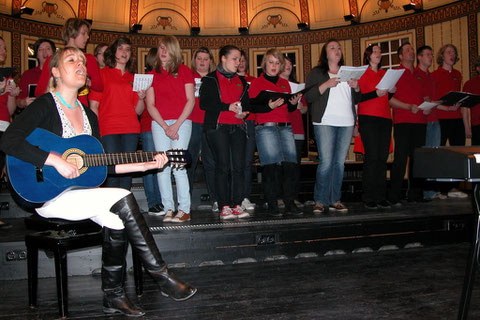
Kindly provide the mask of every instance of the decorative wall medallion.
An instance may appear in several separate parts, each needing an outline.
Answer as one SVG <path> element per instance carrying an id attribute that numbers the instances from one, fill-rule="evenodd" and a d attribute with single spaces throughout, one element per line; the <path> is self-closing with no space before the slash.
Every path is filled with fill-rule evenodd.
<path id="1" fill-rule="evenodd" d="M 167 27 L 173 30 L 177 30 L 178 29 L 174 26 L 172 24 L 173 19 L 169 16 L 165 17 L 161 16 L 159 16 L 156 18 L 157 24 L 152 26 L 151 29 L 154 29 L 162 27 L 164 31 Z"/>
<path id="2" fill-rule="evenodd" d="M 398 6 L 394 5 L 394 0 L 378 0 L 377 5 L 378 3 L 378 10 L 373 11 L 373 15 L 377 15 L 381 13 L 382 10 L 385 10 L 385 13 L 388 13 L 388 10 L 391 9 L 395 10 L 399 10 L 401 8 Z"/>
<path id="3" fill-rule="evenodd" d="M 263 29 L 267 28 L 270 25 L 272 25 L 275 29 L 277 25 L 280 25 L 284 27 L 288 26 L 288 25 L 282 22 L 282 16 L 279 14 L 275 15 L 268 15 L 266 21 L 267 19 L 267 24 L 263 25 L 262 28 Z"/>
<path id="4" fill-rule="evenodd" d="M 43 3 L 42 1 L 42 10 L 36 10 L 35 14 L 40 15 L 41 15 L 44 13 L 48 14 L 49 19 L 53 14 L 56 18 L 63 19 L 65 18 L 63 16 L 58 14 L 58 4 L 44 1 Z"/>

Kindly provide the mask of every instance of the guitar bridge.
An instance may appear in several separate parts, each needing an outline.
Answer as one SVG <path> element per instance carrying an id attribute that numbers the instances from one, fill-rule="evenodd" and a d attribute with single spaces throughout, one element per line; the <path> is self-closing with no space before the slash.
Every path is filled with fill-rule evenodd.
<path id="1" fill-rule="evenodd" d="M 37 182 L 44 182 L 43 169 L 41 168 L 36 167 L 36 178 Z"/>

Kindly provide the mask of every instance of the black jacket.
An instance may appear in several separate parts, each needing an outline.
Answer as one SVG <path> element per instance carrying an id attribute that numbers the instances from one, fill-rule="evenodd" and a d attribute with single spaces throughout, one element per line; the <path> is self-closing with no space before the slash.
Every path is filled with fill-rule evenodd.
<path id="1" fill-rule="evenodd" d="M 213 71 L 206 76 L 202 78 L 202 82 L 199 95 L 199 104 L 201 109 L 206 111 L 204 121 L 204 131 L 217 128 L 218 120 L 221 111 L 229 111 L 229 104 L 221 102 L 221 93 L 217 75 L 217 71 Z M 243 91 L 240 99 L 243 111 L 250 111 L 250 100 L 248 94 L 248 83 L 243 77 L 239 77 L 243 85 Z"/>

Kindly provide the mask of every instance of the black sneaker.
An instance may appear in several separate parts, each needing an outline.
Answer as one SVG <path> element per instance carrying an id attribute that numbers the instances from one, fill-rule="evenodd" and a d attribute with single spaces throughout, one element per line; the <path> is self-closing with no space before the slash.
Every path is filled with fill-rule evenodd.
<path id="1" fill-rule="evenodd" d="M 389 201 L 385 200 L 383 200 L 381 201 L 377 204 L 379 208 L 384 209 L 390 209 L 392 205 Z"/>
<path id="2" fill-rule="evenodd" d="M 158 204 L 148 209 L 148 214 L 151 215 L 156 216 L 160 216 L 165 215 L 164 207 Z"/>
<path id="3" fill-rule="evenodd" d="M 369 210 L 374 210 L 378 209 L 378 207 L 376 203 L 372 201 L 373 202 L 366 202 L 364 203 L 364 207 Z"/>

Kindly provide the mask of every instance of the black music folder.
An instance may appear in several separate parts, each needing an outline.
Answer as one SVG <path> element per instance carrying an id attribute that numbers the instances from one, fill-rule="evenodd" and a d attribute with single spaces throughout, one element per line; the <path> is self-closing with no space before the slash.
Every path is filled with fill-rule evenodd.
<path id="1" fill-rule="evenodd" d="M 9 67 L 2 67 L 4 68 L 0 68 L 0 81 L 2 81 L 5 79 L 3 78 L 7 78 L 11 75 L 12 75 L 15 70 L 15 68 Z"/>
<path id="2" fill-rule="evenodd" d="M 439 100 L 443 102 L 440 104 L 448 106 L 452 106 L 458 103 L 459 103 L 461 107 L 465 107 L 469 108 L 473 107 L 478 104 L 480 104 L 480 95 L 473 94 L 464 92 L 452 91 L 447 94 L 439 99 Z"/>
<path id="3" fill-rule="evenodd" d="M 286 104 L 288 100 L 294 96 L 299 93 L 303 94 L 308 91 L 315 86 L 317 86 L 317 84 L 315 84 L 310 86 L 296 92 L 292 93 L 277 92 L 266 90 L 261 91 L 256 97 L 252 98 L 251 99 L 251 103 L 259 105 L 267 105 L 270 100 L 274 101 L 278 99 L 279 98 L 284 98 Z"/>

